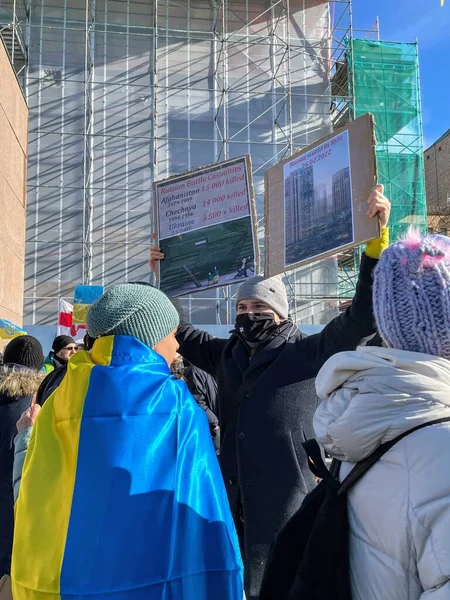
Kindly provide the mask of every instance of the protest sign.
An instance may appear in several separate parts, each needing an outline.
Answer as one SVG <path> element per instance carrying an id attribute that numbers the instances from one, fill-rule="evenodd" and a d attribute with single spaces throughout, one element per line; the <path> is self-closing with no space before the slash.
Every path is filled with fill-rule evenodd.
<path id="1" fill-rule="evenodd" d="M 369 194 L 377 179 L 373 115 L 366 114 L 339 130 L 280 162 L 265 173 L 265 247 L 266 251 L 265 274 L 271 276 L 366 242 L 379 236 L 379 226 L 376 219 L 371 219 L 366 215 L 368 208 L 367 202 Z"/>
<path id="2" fill-rule="evenodd" d="M 160 288 L 167 294 L 177 296 L 220 286 L 241 282 L 258 271 L 259 265 L 258 247 L 256 241 L 256 221 L 252 182 L 250 156 L 244 156 L 201 168 L 154 183 L 154 205 L 157 242 L 166 258 L 160 264 L 158 277 Z"/>
<path id="3" fill-rule="evenodd" d="M 85 324 L 86 322 L 87 312 L 90 306 L 104 294 L 104 286 L 77 285 L 75 288 L 72 321 L 75 324 Z"/>

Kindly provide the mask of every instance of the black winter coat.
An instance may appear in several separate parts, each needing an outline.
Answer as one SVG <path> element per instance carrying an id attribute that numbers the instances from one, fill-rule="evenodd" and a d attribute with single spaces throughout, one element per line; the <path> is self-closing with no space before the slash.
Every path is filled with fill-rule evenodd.
<path id="1" fill-rule="evenodd" d="M 56 368 L 48 374 L 42 382 L 37 392 L 36 399 L 36 403 L 42 406 L 54 391 L 58 388 L 62 381 L 67 371 L 67 364 Z"/>
<path id="2" fill-rule="evenodd" d="M 14 522 L 14 506 L 12 477 L 14 456 L 14 439 L 17 434 L 16 424 L 22 413 L 30 407 L 33 396 L 42 380 L 44 373 L 29 370 L 19 365 L 0 365 L 0 372 L 0 576 L 10 573 Z"/>
<path id="3" fill-rule="evenodd" d="M 218 339 L 182 321 L 177 336 L 182 356 L 217 379 L 219 394 L 219 419 L 221 431 L 220 463 L 244 558 L 247 600 L 258 598 L 261 580 L 270 546 L 277 532 L 299 508 L 305 496 L 315 484 L 301 443 L 314 435 L 312 423 L 317 403 L 314 380 L 319 370 L 330 356 L 338 352 L 354 349 L 362 338 L 372 335 L 375 330 L 372 311 L 372 272 L 378 261 L 363 255 L 356 293 L 351 307 L 328 324 L 321 333 L 306 337 L 289 321 L 281 325 L 276 336 L 256 349 L 251 358 L 244 342 L 234 333 L 230 339 Z"/>
<path id="4" fill-rule="evenodd" d="M 184 360 L 184 378 L 188 388 L 194 398 L 200 407 L 205 411 L 210 429 L 214 447 L 217 453 L 219 453 L 220 445 L 220 434 L 219 421 L 217 416 L 218 408 L 218 392 L 216 380 L 209 374 L 188 362 Z"/>

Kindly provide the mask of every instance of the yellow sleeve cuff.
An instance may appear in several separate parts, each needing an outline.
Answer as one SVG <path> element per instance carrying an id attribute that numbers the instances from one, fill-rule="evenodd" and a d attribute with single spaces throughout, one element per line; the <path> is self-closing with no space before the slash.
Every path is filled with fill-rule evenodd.
<path id="1" fill-rule="evenodd" d="M 389 227 L 386 227 L 381 230 L 381 236 L 367 243 L 365 251 L 367 257 L 375 259 L 379 259 L 383 251 L 388 248 L 389 244 Z"/>

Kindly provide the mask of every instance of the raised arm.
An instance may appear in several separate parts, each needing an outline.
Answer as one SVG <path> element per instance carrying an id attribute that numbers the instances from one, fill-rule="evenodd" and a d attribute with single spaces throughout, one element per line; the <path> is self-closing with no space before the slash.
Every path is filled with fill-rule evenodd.
<path id="1" fill-rule="evenodd" d="M 170 298 L 177 309 L 180 316 L 180 325 L 177 333 L 176 338 L 180 346 L 179 353 L 190 362 L 197 367 L 214 376 L 221 358 L 223 350 L 227 342 L 225 339 L 218 339 L 206 332 L 195 328 L 189 323 L 181 306 L 181 304 L 177 298 Z M 164 260 L 164 254 L 162 254 L 159 247 L 153 246 L 150 250 L 150 257 L 149 264 L 152 271 L 156 272 L 156 267 L 159 261 Z"/>
<path id="2" fill-rule="evenodd" d="M 181 307 L 177 299 L 172 299 L 180 315 L 180 325 L 176 334 L 176 338 L 180 346 L 179 353 L 195 366 L 215 377 L 217 368 L 222 356 L 227 340 L 225 339 L 216 338 L 207 332 L 194 328 L 187 320 Z"/>
<path id="3" fill-rule="evenodd" d="M 373 281 L 372 274 L 382 252 L 389 244 L 389 230 L 387 226 L 390 213 L 390 203 L 384 195 L 382 186 L 378 186 L 372 192 L 369 198 L 369 216 L 374 217 L 378 215 L 380 222 L 381 234 L 379 238 L 368 243 L 362 257 L 356 291 L 351 305 L 345 312 L 334 319 L 318 334 L 311 336 L 306 339 L 308 357 L 315 362 L 318 371 L 329 357 L 336 353 L 354 349 L 362 339 L 371 335 L 376 332 L 373 313 L 372 285 Z"/>

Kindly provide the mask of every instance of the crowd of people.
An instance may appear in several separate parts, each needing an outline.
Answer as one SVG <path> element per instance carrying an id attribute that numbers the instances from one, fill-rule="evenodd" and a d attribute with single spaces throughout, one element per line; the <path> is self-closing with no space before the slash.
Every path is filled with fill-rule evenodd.
<path id="1" fill-rule="evenodd" d="M 442 600 L 450 598 L 450 485 L 445 448 L 450 439 L 450 238 L 413 233 L 389 246 L 390 203 L 379 186 L 370 193 L 368 215 L 380 221 L 380 238 L 368 243 L 363 254 L 355 296 L 350 307 L 314 336 L 305 337 L 290 318 L 287 294 L 281 277 L 251 277 L 237 288 L 236 323 L 229 339 L 218 339 L 188 323 L 179 302 L 144 282 L 112 286 L 89 310 L 83 352 L 71 338 L 57 337 L 47 359 L 37 339 L 25 335 L 12 340 L 5 349 L 0 375 L 0 574 L 10 574 L 14 599 L 40 600 L 45 597 L 210 600 L 340 598 L 339 594 L 323 596 L 281 592 L 284 570 L 302 571 L 291 559 L 274 564 L 270 554 L 285 543 L 282 532 L 291 526 L 317 488 L 318 476 L 305 450 L 307 441 L 314 438 L 339 468 L 328 475 L 338 484 L 381 447 L 384 453 L 347 493 L 349 584 L 353 600 Z M 149 265 L 154 271 L 164 255 L 153 246 Z M 266 581 L 276 582 L 272 597 L 264 587 Z M 320 579 L 321 565 L 312 569 Z"/>

